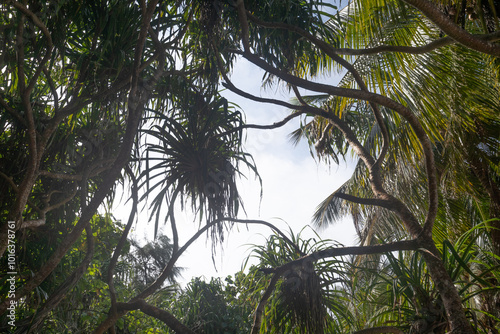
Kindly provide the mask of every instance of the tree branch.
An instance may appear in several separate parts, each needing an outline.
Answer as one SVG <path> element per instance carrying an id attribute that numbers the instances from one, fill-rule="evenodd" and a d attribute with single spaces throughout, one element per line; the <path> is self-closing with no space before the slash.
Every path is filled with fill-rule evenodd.
<path id="1" fill-rule="evenodd" d="M 280 270 L 274 273 L 267 288 L 266 289 L 254 313 L 254 320 L 252 326 L 251 334 L 259 334 L 262 322 L 262 315 L 264 311 L 265 306 L 275 287 L 281 276 L 285 272 Z"/>
<path id="2" fill-rule="evenodd" d="M 37 67 L 35 73 L 29 82 L 28 86 L 26 90 L 29 94 L 33 89 L 37 80 L 45 66 L 45 64 L 49 61 L 53 46 L 52 39 L 50 33 L 47 28 L 44 24 L 35 14 L 22 4 L 16 1 L 12 1 L 14 7 L 21 11 L 25 15 L 30 18 L 33 23 L 40 29 L 47 39 L 46 44 L 46 52 L 43 59 Z"/>
<path id="3" fill-rule="evenodd" d="M 381 207 L 388 209 L 391 209 L 391 202 L 387 200 L 383 199 L 362 198 L 347 194 L 343 193 L 335 193 L 335 196 L 342 199 L 359 204 L 365 205 L 369 205 Z"/>
<path id="4" fill-rule="evenodd" d="M 498 57 L 500 57 L 500 46 L 489 42 L 481 38 L 477 38 L 476 36 L 471 34 L 456 24 L 432 3 L 426 0 L 403 0 L 403 1 L 419 10 L 444 32 L 459 43 L 469 48 L 480 52 Z"/>
<path id="5" fill-rule="evenodd" d="M 27 128 L 28 128 L 28 125 L 25 119 L 13 108 L 8 105 L 6 101 L 4 101 L 4 97 L 2 92 L 0 92 L 0 105 L 9 113 L 16 118 L 16 120 L 20 122 L 22 124 Z"/>
<path id="6" fill-rule="evenodd" d="M 369 328 L 357 331 L 352 334 L 382 334 L 389 333 L 400 334 L 404 334 L 404 332 L 398 328 L 397 327 L 387 326 L 383 326 L 381 327 L 377 327 Z"/>
<path id="7" fill-rule="evenodd" d="M 408 241 L 401 241 L 388 244 L 369 246 L 334 248 L 327 249 L 315 252 L 285 264 L 276 268 L 270 268 L 266 269 L 266 273 L 273 273 L 271 280 L 262 297 L 255 311 L 251 334 L 259 334 L 262 321 L 262 316 L 265 306 L 275 287 L 280 277 L 293 268 L 302 264 L 302 262 L 314 262 L 320 259 L 331 257 L 350 255 L 373 254 L 377 254 L 399 250 L 414 250 L 418 249 L 418 240 L 410 240 Z M 386 333 L 384 332 L 376 332 L 379 333 Z"/>
<path id="8" fill-rule="evenodd" d="M 43 68 L 43 72 L 49 85 L 51 92 L 52 96 L 53 94 L 54 104 L 54 113 L 58 113 L 59 109 L 59 99 L 58 95 L 57 90 L 50 74 L 46 68 L 44 66 Z"/>
<path id="9" fill-rule="evenodd" d="M 166 325 L 176 333 L 181 334 L 196 334 L 191 329 L 184 325 L 176 318 L 170 313 L 164 310 L 149 304 L 143 299 L 140 299 L 133 302 L 127 303 L 118 303 L 117 305 L 119 309 L 124 310 L 132 310 L 139 309 L 146 314 L 164 322 Z"/>
<path id="10" fill-rule="evenodd" d="M 117 303 L 116 292 L 114 284 L 114 272 L 118 259 L 123 248 L 127 240 L 128 233 L 129 233 L 137 213 L 138 199 L 138 193 L 137 180 L 134 175 L 132 170 L 127 166 L 126 170 L 132 181 L 132 185 L 131 189 L 132 195 L 132 207 L 127 224 L 114 251 L 108 267 L 107 276 L 107 281 L 110 293 L 111 303 L 111 307 L 110 312 L 112 315 L 117 313 Z"/>
<path id="11" fill-rule="evenodd" d="M 415 55 L 428 53 L 445 46 L 446 46 L 458 43 L 448 35 L 421 46 L 407 46 L 385 45 L 370 48 L 362 49 L 340 48 L 336 48 L 335 52 L 340 55 L 348 55 L 353 56 L 370 55 L 388 52 L 415 54 Z M 488 42 L 494 42 L 500 40 L 500 30 L 489 34 L 473 35 L 476 38 Z"/>
<path id="12" fill-rule="evenodd" d="M 337 55 L 336 50 L 333 46 L 299 27 L 280 22 L 276 23 L 276 22 L 271 23 L 262 21 L 250 13 L 246 13 L 252 22 L 264 27 L 292 31 L 300 35 L 319 47 L 319 49 L 326 53 L 330 58 L 341 65 L 352 74 L 361 91 L 368 92 L 369 91 L 363 79 L 354 66 L 344 59 Z M 378 158 L 373 164 L 367 165 L 371 176 L 371 182 L 373 190 L 376 195 L 387 193 L 383 188 L 383 178 L 380 172 L 380 169 L 388 150 L 389 139 L 389 135 L 380 110 L 377 104 L 372 101 L 368 100 L 368 102 L 374 114 L 376 121 L 380 128 L 382 135 L 382 148 Z M 298 95 L 298 90 L 295 87 L 294 92 Z M 306 104 L 302 99 L 301 103 L 305 105 Z"/>
<path id="13" fill-rule="evenodd" d="M 241 37 L 243 45 L 244 50 L 245 52 L 249 52 L 250 50 L 249 35 L 249 29 L 247 17 L 247 12 L 244 6 L 244 1 L 242 0 L 237 0 L 235 6 L 236 4 L 236 6 L 241 27 Z"/>
<path id="14" fill-rule="evenodd" d="M 385 96 L 365 91 L 345 88 L 341 88 L 311 81 L 298 77 L 275 68 L 255 54 L 245 53 L 244 57 L 257 66 L 291 84 L 308 90 L 368 101 L 377 104 L 382 105 L 397 112 L 407 120 L 413 129 L 423 148 L 428 176 L 429 200 L 429 207 L 426 222 L 426 226 L 431 225 L 431 228 L 437 213 L 438 198 L 437 193 L 437 183 L 432 145 L 417 117 L 407 108 L 399 103 Z M 405 223 L 411 234 L 415 238 L 423 231 L 418 222 L 411 212 L 399 200 L 388 194 L 380 193 L 377 195 L 381 198 L 400 202 L 395 208 L 395 212 L 398 213 Z M 354 146 L 355 151 L 368 166 L 372 166 L 376 162 L 362 145 Z M 313 113 L 331 120 L 335 120 L 334 125 L 341 126 L 338 130 L 351 130 L 345 125 L 341 125 L 344 122 L 337 117 L 318 108 L 320 110 Z M 352 133 L 351 140 L 357 140 L 356 136 Z M 347 136 L 346 140 L 350 140 Z"/>

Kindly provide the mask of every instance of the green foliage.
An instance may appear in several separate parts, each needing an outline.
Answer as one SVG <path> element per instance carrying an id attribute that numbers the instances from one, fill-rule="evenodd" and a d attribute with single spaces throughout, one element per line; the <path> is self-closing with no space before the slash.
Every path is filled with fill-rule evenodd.
<path id="1" fill-rule="evenodd" d="M 381 52 L 345 58 L 353 60 L 353 65 L 370 90 L 390 97 L 411 109 L 418 118 L 433 144 L 440 189 L 440 203 L 435 232 L 440 240 L 452 235 L 454 240 L 470 228 L 489 218 L 498 217 L 500 204 L 498 194 L 498 173 L 499 103 L 498 62 L 490 57 L 458 45 L 452 45 L 423 53 Z M 416 9 L 398 1 L 359 0 L 352 2 L 340 11 L 338 20 L 331 20 L 326 24 L 335 35 L 341 46 L 350 50 L 374 48 L 380 46 L 421 46 L 441 37 L 441 32 Z M 408 205 L 414 214 L 424 221 L 427 205 L 426 169 L 422 162 L 422 151 L 414 131 L 402 117 L 393 111 L 380 107 L 389 134 L 388 153 L 384 163 L 385 189 Z M 318 206 L 314 221 L 319 226 L 325 226 L 348 214 L 353 216 L 361 242 L 369 244 L 376 236 L 386 239 L 399 240 L 405 236 L 398 219 L 386 211 L 372 206 L 356 204 L 336 197 L 336 193 L 341 192 L 364 198 L 373 197 L 367 170 L 360 161 L 351 179 L 335 191 Z M 382 134 L 369 105 L 350 98 L 322 95 L 307 97 L 309 103 L 331 111 L 346 123 L 375 158 L 382 150 Z M 293 133 L 294 142 L 305 137 L 320 160 L 338 162 L 350 149 L 341 132 L 323 117 L 305 118 L 301 128 Z M 339 83 L 339 87 L 360 89 L 352 73 L 347 73 Z M 477 33 L 477 21 L 468 20 L 464 28 Z M 387 224 L 375 224 L 375 220 L 383 220 Z M 443 9 L 457 5 L 448 2 Z M 500 240 L 493 231 L 494 240 Z"/>
<path id="2" fill-rule="evenodd" d="M 194 278 L 187 284 L 186 288 L 177 293 L 171 301 L 170 307 L 175 315 L 186 325 L 192 329 L 195 333 L 206 334 L 231 334 L 246 333 L 250 332 L 251 322 L 252 305 L 241 291 L 245 286 L 241 284 L 245 281 L 245 276 L 241 271 L 235 275 L 235 280 L 230 276 L 226 277 L 225 282 L 218 278 L 212 278 L 210 282 L 206 282 L 200 278 Z"/>
<path id="3" fill-rule="evenodd" d="M 160 123 L 143 132 L 150 137 L 145 147 L 146 159 L 146 166 L 141 176 L 144 178 L 143 185 L 147 188 L 144 197 L 158 189 L 151 204 L 151 216 L 156 215 L 155 228 L 156 233 L 163 202 L 166 200 L 169 207 L 165 222 L 173 215 L 173 206 L 179 194 L 181 203 L 191 200 L 191 209 L 200 214 L 200 219 L 211 221 L 225 217 L 236 217 L 241 203 L 236 184 L 236 179 L 241 173 L 239 164 L 242 163 L 256 172 L 250 156 L 241 150 L 241 130 L 237 128 L 242 124 L 241 113 L 230 108 L 225 98 L 205 96 L 199 93 L 186 92 L 179 100 L 171 116 L 158 113 L 154 115 L 155 122 Z M 214 229 L 213 236 L 223 237 L 223 224 L 219 223 Z"/>
<path id="4" fill-rule="evenodd" d="M 405 206 L 418 223 L 428 218 L 428 171 L 422 162 L 423 142 L 405 117 L 386 106 L 379 106 L 383 121 L 376 121 L 374 103 L 352 98 L 350 93 L 380 94 L 412 111 L 429 137 L 435 159 L 440 199 L 433 233 L 444 266 L 477 333 L 498 333 L 500 227 L 499 142 L 500 105 L 499 60 L 453 42 L 429 52 L 367 52 L 373 47 L 421 47 L 432 41 L 447 41 L 441 30 L 417 9 L 403 1 L 353 0 L 334 15 L 335 5 L 318 0 L 244 1 L 245 16 L 239 1 L 200 0 L 192 1 L 44 1 L 35 0 L 2 4 L 0 20 L 0 224 L 15 219 L 17 289 L 27 287 L 16 312 L 18 332 L 89 333 L 115 312 L 110 296 L 123 304 L 136 297 L 174 316 L 197 333 L 247 333 L 251 330 L 252 316 L 260 302 L 265 303 L 260 331 L 268 333 L 348 333 L 373 326 L 393 326 L 411 333 L 451 331 L 445 315 L 445 295 L 440 295 L 424 250 L 351 257 L 300 259 L 341 245 L 319 238 L 304 239 L 299 235 L 274 234 L 252 252 L 260 263 L 223 281 L 194 279 L 182 291 L 174 285 L 180 270 L 174 263 L 185 249 L 179 242 L 176 209 L 187 209 L 199 215 L 199 236 L 208 225 L 213 247 L 225 237 L 231 224 L 223 220 L 237 217 L 243 207 L 236 181 L 248 170 L 259 176 L 252 157 L 243 149 L 244 113 L 220 95 L 220 81 L 237 92 L 228 80 L 235 62 L 242 57 L 266 71 L 261 85 L 282 84 L 296 95 L 297 112 L 308 108 L 292 138 L 296 142 L 305 137 L 319 162 L 340 163 L 358 143 L 346 140 L 346 127 L 374 160 L 388 149 L 380 164 L 382 180 L 377 180 L 373 167 L 358 163 L 351 178 L 319 205 L 313 220 L 323 227 L 351 213 L 363 247 L 408 238 L 400 217 L 382 207 L 348 202 L 338 196 L 342 193 L 369 200 L 379 196 L 372 186 L 377 181 Z M 497 34 L 478 37 L 498 47 L 498 0 L 433 2 L 429 3 L 469 34 Z M 168 324 L 135 309 L 116 321 L 115 333 L 158 333 L 171 331 Z M 142 245 L 126 236 L 135 217 L 138 198 L 151 201 L 148 214 L 155 220 L 155 241 Z M 130 178 L 134 186 L 134 208 L 126 227 L 108 214 L 119 182 L 126 186 Z M 312 80 L 335 71 L 344 75 L 337 87 L 316 89 Z M 1 258 L 0 296 L 9 294 L 6 278 L 7 258 Z M 112 277 L 106 277 L 119 243 L 121 252 Z M 171 235 L 157 235 L 160 221 L 169 222 Z M 274 286 L 269 275 L 290 264 Z M 296 87 L 309 87 L 309 96 L 300 96 Z M 346 61 L 352 61 L 349 73 L 342 72 Z M 390 136 L 384 143 L 383 126 Z"/>
<path id="5" fill-rule="evenodd" d="M 431 330 L 437 333 L 447 332 L 445 311 L 436 288 L 430 277 L 426 263 L 420 253 L 399 252 L 385 254 L 382 262 L 376 261 L 376 266 L 368 270 L 367 261 L 363 261 L 361 267 L 357 264 L 350 269 L 352 278 L 351 290 L 353 294 L 352 300 L 358 309 L 364 311 L 359 313 L 362 326 L 370 327 L 391 325 L 400 327 L 404 331 L 423 333 Z M 440 246 L 443 261 L 457 288 L 469 315 L 479 333 L 486 333 L 493 328 L 499 313 L 488 306 L 499 293 L 497 282 L 498 277 L 498 262 L 491 252 L 491 245 L 485 225 L 481 224 L 462 235 L 456 243 L 445 240 Z M 480 245 L 476 242 L 482 238 L 484 243 Z"/>
<path id="6" fill-rule="evenodd" d="M 348 278 L 344 275 L 345 259 L 335 259 L 314 261 L 314 256 L 310 261 L 306 261 L 285 271 L 282 275 L 266 305 L 261 330 L 267 333 L 296 333 L 327 332 L 331 331 L 338 332 L 342 330 L 342 323 L 349 323 L 352 316 L 349 310 L 344 307 L 349 298 L 342 288 L 342 283 Z M 331 241 L 313 238 L 304 239 L 299 235 L 290 234 L 290 242 L 277 235 L 271 235 L 263 246 L 255 245 L 251 257 L 256 257 L 259 261 L 259 265 L 250 267 L 248 276 L 246 280 L 246 290 L 257 304 L 264 292 L 268 287 L 270 276 L 264 274 L 268 268 L 277 268 L 291 261 L 299 259 L 303 254 L 308 254 L 332 247 L 341 246 Z"/>

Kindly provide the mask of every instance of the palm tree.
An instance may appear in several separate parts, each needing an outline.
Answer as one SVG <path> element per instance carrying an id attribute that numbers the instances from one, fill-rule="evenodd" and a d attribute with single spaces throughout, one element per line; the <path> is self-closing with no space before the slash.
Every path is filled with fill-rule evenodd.
<path id="1" fill-rule="evenodd" d="M 355 67 L 369 87 L 385 94 L 416 111 L 435 147 L 434 151 L 440 188 L 440 202 L 434 232 L 435 241 L 444 242 L 450 238 L 456 240 L 471 228 L 491 218 L 498 218 L 499 180 L 498 176 L 499 100 L 498 61 L 491 57 L 458 45 L 450 45 L 420 55 L 419 46 L 441 37 L 442 32 L 426 20 L 418 11 L 400 2 L 387 2 L 383 8 L 374 1 L 354 1 L 340 13 L 340 19 L 328 22 L 341 41 L 339 51 L 353 57 Z M 428 206 L 426 193 L 425 166 L 420 163 L 419 156 L 422 152 L 413 132 L 397 114 L 383 109 L 391 144 L 384 166 L 385 188 L 408 204 L 414 213 L 424 219 L 424 208 Z M 393 215 L 384 210 L 347 201 L 344 194 L 366 197 L 374 196 L 368 186 L 368 175 L 362 164 L 358 164 L 353 177 L 318 206 L 314 221 L 319 225 L 331 223 L 346 213 L 353 215 L 362 245 L 389 239 L 400 240 L 406 234 Z M 384 137 L 369 107 L 348 99 L 310 97 L 309 101 L 319 101 L 336 112 L 364 139 L 364 146 L 375 154 L 380 154 Z M 348 147 L 340 140 L 341 136 L 324 118 L 317 118 L 294 133 L 295 141 L 306 136 L 320 158 L 336 160 L 338 151 L 344 155 Z M 489 232 L 495 252 L 499 252 L 498 220 L 491 220 Z M 345 87 L 354 88 L 360 87 L 350 72 L 340 84 Z M 478 26 L 466 25 L 468 31 L 477 32 Z M 490 300 L 489 310 L 497 302 Z"/>
<path id="2" fill-rule="evenodd" d="M 286 16 L 279 17 L 280 7 L 264 11 L 252 2 L 239 1 L 235 4 L 241 29 L 241 43 L 233 48 L 251 62 L 269 72 L 269 79 L 277 78 L 287 83 L 297 96 L 298 105 L 291 116 L 301 115 L 314 120 L 301 129 L 325 156 L 333 152 L 344 153 L 347 147 L 351 147 L 363 162 L 355 175 L 360 177 L 333 194 L 321 211 L 331 210 L 326 215 L 321 213 L 317 217 L 334 216 L 342 211 L 339 205 L 346 201 L 357 203 L 350 206 L 356 218 L 368 217 L 370 230 L 384 218 L 397 222 L 400 228 L 386 228 L 391 234 L 380 235 L 382 240 L 387 241 L 410 235 L 431 253 L 423 253 L 430 272 L 440 291 L 452 329 L 465 332 L 472 331 L 460 304 L 459 296 L 448 273 L 446 272 L 431 234 L 440 208 L 438 183 L 442 182 L 439 167 L 434 157 L 447 126 L 445 120 L 454 119 L 445 113 L 445 117 L 432 118 L 420 108 L 419 101 L 412 100 L 412 95 L 404 93 L 404 78 L 412 71 L 419 73 L 418 58 L 413 53 L 426 52 L 458 42 L 478 53 L 483 59 L 499 53 L 498 46 L 490 42 L 497 35 L 473 36 L 478 31 L 475 26 L 467 25 L 462 28 L 436 11 L 435 5 L 428 8 L 416 0 L 406 0 L 415 8 L 395 2 L 383 3 L 357 3 L 349 8 L 355 13 L 346 20 L 340 19 L 330 21 L 333 29 L 323 29 L 314 23 Z M 339 87 L 311 82 L 306 75 L 315 75 L 319 69 L 331 68 L 333 63 L 343 67 L 350 73 Z M 282 51 L 269 46 L 265 51 L 256 41 L 257 36 L 266 36 L 266 42 L 281 38 L 286 46 Z M 317 103 L 318 97 L 308 99 L 300 94 L 299 87 L 327 96 L 323 103 Z M 309 6 L 289 1 L 290 13 L 297 9 L 307 12 Z M 222 74 L 228 88 L 238 92 L 226 75 Z M 351 64 L 339 54 L 355 56 L 355 63 Z M 365 240 L 376 240 L 368 230 Z M 290 106 L 267 98 L 266 102 Z M 388 43 L 379 48 L 364 50 L 369 47 Z M 441 30 L 454 38 L 440 36 Z M 423 101 L 424 107 L 431 107 L 427 101 Z M 339 46 L 354 46 L 355 50 Z M 250 96 L 253 100 L 266 100 Z M 486 75 L 494 72 L 486 69 Z M 398 55 L 407 53 L 406 58 Z M 372 206 L 380 207 L 373 211 Z"/>
<path id="3" fill-rule="evenodd" d="M 498 217 L 498 180 L 496 168 L 498 156 L 499 121 L 498 84 L 498 67 L 490 57 L 458 46 L 451 46 L 421 55 L 399 52 L 366 54 L 355 56 L 355 66 L 369 87 L 385 93 L 416 111 L 428 134 L 436 146 L 435 152 L 443 202 L 442 211 L 451 206 L 462 207 L 461 213 L 453 210 L 455 217 L 463 216 L 453 224 L 438 221 L 438 230 L 442 231 L 444 226 L 454 226 L 459 229 L 454 234 L 459 236 L 473 225 L 491 217 Z M 339 35 L 344 47 L 349 46 L 349 50 L 387 47 L 386 51 L 391 50 L 391 46 L 416 46 L 438 37 L 441 33 L 413 9 L 399 2 L 390 2 L 384 7 L 379 7 L 376 2 L 358 1 L 352 3 L 340 13 L 341 23 L 332 20 L 328 23 Z M 413 149 L 420 149 L 409 126 L 395 114 L 385 109 L 386 123 L 391 135 L 391 147 L 386 164 L 390 174 L 386 174 L 387 186 L 401 198 L 412 199 L 414 211 L 425 206 L 425 201 L 416 202 L 426 196 L 414 196 L 425 191 L 415 180 L 426 174 Z M 369 107 L 344 99 L 331 99 L 324 102 L 333 110 L 346 115 L 346 122 L 354 127 L 359 135 L 365 134 L 365 146 L 376 152 L 381 150 L 382 136 Z M 371 216 L 383 214 L 377 209 L 350 204 L 338 199 L 332 194 L 318 209 L 315 220 L 319 224 L 328 223 L 349 211 L 359 223 L 360 217 L 364 217 L 365 232 L 359 234 L 363 239 L 374 231 Z M 295 133 L 296 140 L 303 134 L 307 136 L 320 157 L 328 158 L 337 152 L 345 152 L 346 148 L 339 139 L 339 134 L 319 118 Z M 351 179 L 340 191 L 362 194 L 363 174 L 361 165 Z M 352 75 L 346 75 L 340 85 L 353 88 L 358 86 Z M 492 235 L 496 244 L 498 236 L 493 228 Z M 440 212 L 439 217 L 445 217 L 447 212 Z"/>

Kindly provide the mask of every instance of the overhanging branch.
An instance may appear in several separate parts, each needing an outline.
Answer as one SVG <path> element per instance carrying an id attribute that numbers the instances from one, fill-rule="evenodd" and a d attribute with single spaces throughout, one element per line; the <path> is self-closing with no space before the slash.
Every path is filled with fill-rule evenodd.
<path id="1" fill-rule="evenodd" d="M 459 26 L 435 6 L 432 2 L 425 0 L 403 0 L 403 1 L 419 10 L 440 28 L 444 32 L 457 42 L 469 48 L 480 52 L 498 57 L 500 57 L 500 45 L 495 44 L 490 42 L 471 34 Z"/>

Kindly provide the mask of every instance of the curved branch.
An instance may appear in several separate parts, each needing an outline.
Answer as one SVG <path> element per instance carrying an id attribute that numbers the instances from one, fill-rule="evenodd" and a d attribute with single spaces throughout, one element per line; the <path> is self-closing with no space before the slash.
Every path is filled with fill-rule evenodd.
<path id="1" fill-rule="evenodd" d="M 306 254 L 292 241 L 278 228 L 274 225 L 268 222 L 261 220 L 238 219 L 236 218 L 225 218 L 224 221 L 229 221 L 234 223 L 253 224 L 263 225 L 268 227 L 275 231 L 276 233 L 282 237 L 284 241 L 294 248 L 296 252 L 300 254 L 301 256 L 305 256 Z"/>
<path id="2" fill-rule="evenodd" d="M 21 298 L 34 289 L 55 269 L 70 247 L 78 238 L 87 224 L 88 224 L 117 178 L 121 170 L 130 157 L 130 151 L 134 143 L 134 139 L 136 134 L 142 111 L 142 106 L 138 105 L 136 110 L 130 110 L 127 121 L 127 125 L 120 150 L 116 159 L 108 171 L 103 177 L 103 181 L 95 195 L 90 202 L 86 209 L 82 211 L 82 214 L 78 222 L 70 233 L 66 237 L 47 261 L 40 269 L 16 294 L 16 298 Z M 6 310 L 8 301 L 0 303 L 0 315 Z"/>
<path id="3" fill-rule="evenodd" d="M 107 319 L 102 322 L 94 332 L 94 334 L 102 334 L 109 328 L 122 316 L 126 313 L 127 308 L 120 309 L 119 305 L 130 304 L 146 298 L 158 290 L 170 274 L 175 264 L 181 255 L 185 252 L 188 247 L 210 228 L 223 221 L 227 221 L 235 223 L 254 224 L 264 225 L 269 227 L 276 231 L 280 236 L 296 250 L 299 254 L 304 255 L 300 248 L 296 245 L 277 228 L 273 224 L 260 220 L 248 220 L 226 217 L 228 218 L 217 219 L 207 224 L 196 232 L 177 252 L 173 253 L 169 261 L 158 278 L 143 291 L 131 299 L 129 303 L 117 303 L 117 312 L 113 314 L 109 314 Z"/>
<path id="4" fill-rule="evenodd" d="M 403 1 L 421 11 L 426 16 L 444 32 L 459 43 L 469 48 L 480 52 L 498 57 L 500 57 L 500 45 L 497 45 L 476 37 L 457 25 L 431 2 L 426 0 L 403 0 Z"/>
<path id="5" fill-rule="evenodd" d="M 418 54 L 424 54 L 449 45 L 456 44 L 457 42 L 449 36 L 445 36 L 421 46 L 407 46 L 385 45 L 363 49 L 341 48 L 336 48 L 335 52 L 340 55 L 360 56 L 363 55 L 371 55 L 388 52 L 404 53 L 417 55 Z M 472 35 L 478 39 L 489 42 L 494 42 L 500 40 L 500 31 L 499 31 L 488 34 Z"/>
<path id="6" fill-rule="evenodd" d="M 352 74 L 361 91 L 368 92 L 369 91 L 363 79 L 355 67 L 336 53 L 336 49 L 329 44 L 308 32 L 298 27 L 284 23 L 274 23 L 265 22 L 252 15 L 251 13 L 246 13 L 250 20 L 259 25 L 264 27 L 292 31 L 300 35 L 316 45 L 331 58 L 338 63 L 343 66 L 346 70 Z M 372 187 L 375 194 L 384 194 L 386 193 L 383 187 L 383 179 L 380 172 L 381 165 L 384 160 L 388 150 L 389 138 L 388 130 L 385 124 L 380 110 L 377 104 L 372 101 L 368 101 L 375 117 L 376 121 L 380 128 L 382 135 L 382 147 L 379 156 L 373 165 L 367 165 L 371 175 Z M 295 93 L 298 94 L 298 90 L 294 89 Z M 302 99 L 302 104 L 306 104 L 305 103 Z"/>
<path id="7" fill-rule="evenodd" d="M 217 64 L 222 76 L 224 80 L 222 83 L 223 87 L 243 97 L 256 102 L 267 103 L 278 105 L 286 107 L 290 109 L 301 109 L 300 106 L 289 103 L 279 100 L 267 98 L 258 97 L 242 90 L 236 87 L 229 78 L 223 66 L 220 54 L 215 45 L 213 45 L 215 52 L 217 60 Z M 287 116 L 282 120 L 269 125 L 244 124 L 221 134 L 218 136 L 223 136 L 231 132 L 236 132 L 242 129 L 273 129 L 278 128 L 284 125 L 293 119 L 305 113 L 305 109 L 301 112 L 296 112 Z"/>
<path id="8" fill-rule="evenodd" d="M 144 313 L 157 319 L 163 322 L 176 333 L 181 334 L 196 334 L 192 330 L 183 324 L 176 318 L 170 313 L 164 310 L 149 304 L 143 299 L 140 299 L 130 303 L 118 303 L 117 305 L 120 309 L 125 310 L 134 310 L 139 309 Z"/>
<path id="9" fill-rule="evenodd" d="M 273 224 L 260 220 L 249 220 L 226 217 L 225 218 L 213 220 L 212 222 L 208 223 L 200 229 L 175 253 L 173 253 L 167 265 L 157 279 L 141 293 L 131 300 L 143 299 L 155 292 L 163 283 L 169 275 L 179 257 L 185 252 L 188 247 L 210 228 L 219 223 L 225 221 L 236 223 L 253 224 L 265 225 L 276 231 L 280 236 L 301 254 L 303 254 L 293 242 L 277 228 Z"/>
<path id="10" fill-rule="evenodd" d="M 425 131 L 417 118 L 410 109 L 391 99 L 382 95 L 365 91 L 353 89 L 337 87 L 310 81 L 293 75 L 280 70 L 272 66 L 255 54 L 249 53 L 244 53 L 244 57 L 257 66 L 291 84 L 308 90 L 367 101 L 384 106 L 395 111 L 407 120 L 419 140 L 424 152 L 426 168 L 428 176 L 429 202 L 428 212 L 425 225 L 427 233 L 432 230 L 432 226 L 437 212 L 438 201 L 437 186 L 437 179 L 432 144 Z M 415 226 L 409 227 L 410 233 L 416 238 L 421 231 L 421 227 L 409 210 L 405 210 L 405 214 L 409 214 L 412 218 L 410 224 Z M 368 156 L 360 156 L 368 166 L 372 166 L 376 162 Z M 330 119 L 334 118 L 333 114 L 322 111 L 315 114 Z M 378 195 L 384 198 L 395 200 L 396 199 L 387 194 L 381 193 Z M 362 145 L 356 151 L 357 154 L 366 151 Z M 336 117 L 337 122 L 343 122 Z"/>
<path id="11" fill-rule="evenodd" d="M 376 254 L 401 250 L 414 250 L 418 249 L 419 245 L 417 240 L 409 240 L 380 245 L 368 246 L 333 248 L 315 252 L 285 264 L 276 268 L 266 269 L 266 273 L 273 273 L 271 280 L 262 297 L 255 311 L 251 334 L 259 334 L 265 305 L 271 295 L 280 277 L 285 273 L 294 267 L 302 264 L 302 262 L 313 262 L 324 258 L 349 255 Z M 387 333 L 385 332 L 375 332 L 378 333 Z"/>

